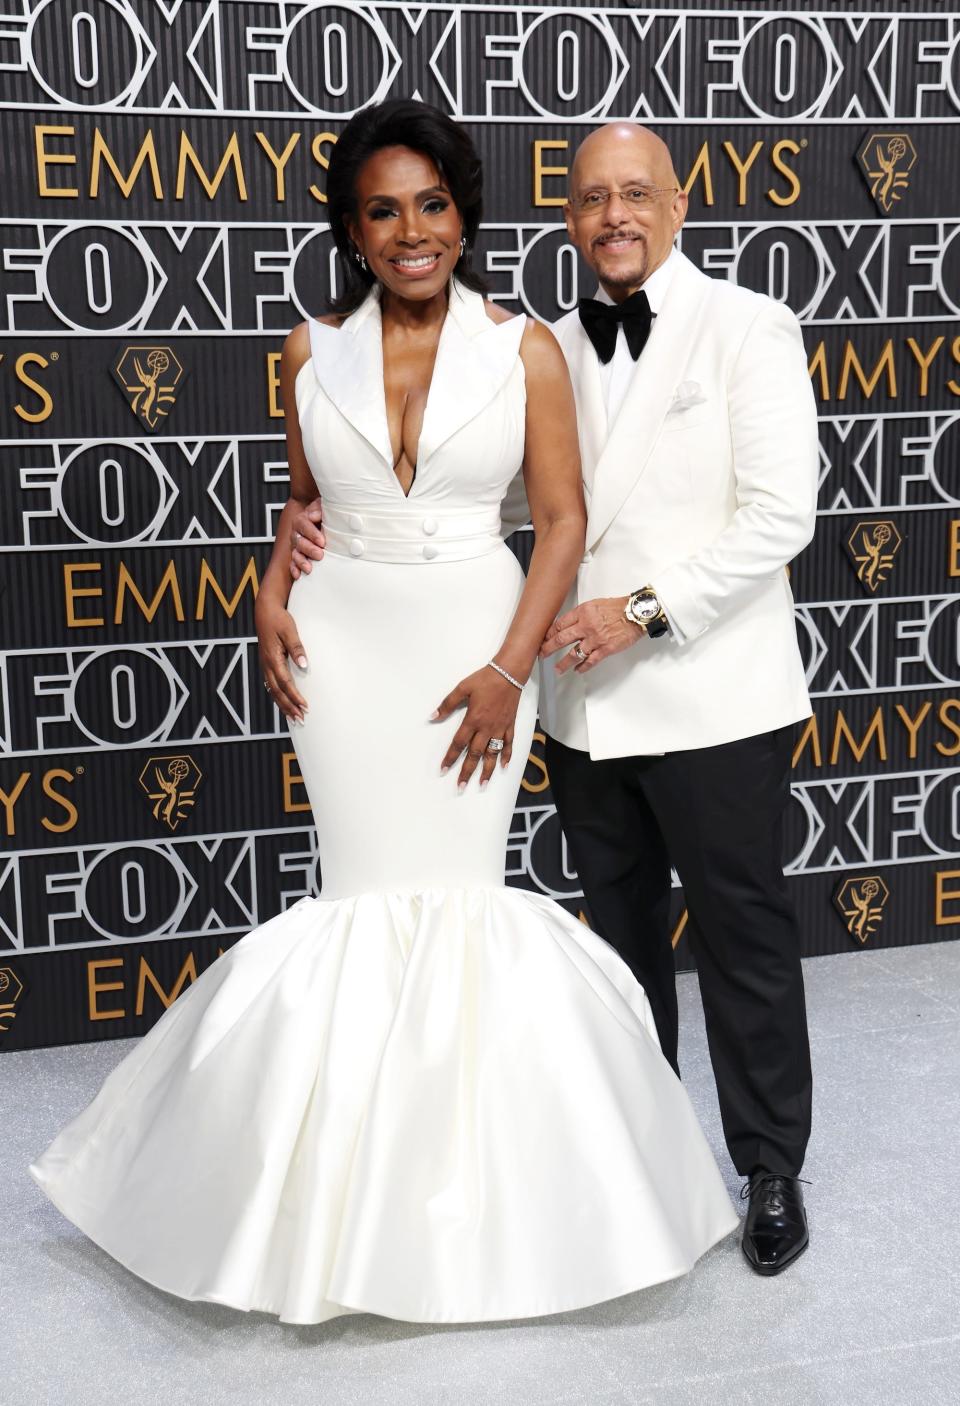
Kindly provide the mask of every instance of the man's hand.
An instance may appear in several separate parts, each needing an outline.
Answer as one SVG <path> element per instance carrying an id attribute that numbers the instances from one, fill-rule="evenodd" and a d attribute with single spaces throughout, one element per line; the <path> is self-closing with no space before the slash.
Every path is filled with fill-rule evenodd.
<path id="1" fill-rule="evenodd" d="M 312 560 L 322 560 L 325 539 L 322 527 L 322 511 L 321 500 L 318 496 L 303 510 L 295 518 L 292 530 L 292 553 L 290 565 L 291 575 L 295 581 L 302 572 L 309 574 L 312 568 Z"/>
<path id="2" fill-rule="evenodd" d="M 570 652 L 557 662 L 555 668 L 559 675 L 574 669 L 579 673 L 585 673 L 610 656 L 631 647 L 646 633 L 644 627 L 635 624 L 625 618 L 624 611 L 629 597 L 596 599 L 584 603 L 557 619 L 549 631 L 539 652 L 543 659 L 571 645 Z"/>

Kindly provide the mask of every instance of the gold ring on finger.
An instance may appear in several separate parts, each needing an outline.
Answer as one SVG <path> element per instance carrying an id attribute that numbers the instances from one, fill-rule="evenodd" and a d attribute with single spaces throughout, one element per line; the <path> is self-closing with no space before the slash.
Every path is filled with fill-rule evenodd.
<path id="1" fill-rule="evenodd" d="M 589 658 L 589 654 L 583 650 L 581 641 L 576 641 L 573 646 L 573 653 L 580 662 L 585 662 Z"/>

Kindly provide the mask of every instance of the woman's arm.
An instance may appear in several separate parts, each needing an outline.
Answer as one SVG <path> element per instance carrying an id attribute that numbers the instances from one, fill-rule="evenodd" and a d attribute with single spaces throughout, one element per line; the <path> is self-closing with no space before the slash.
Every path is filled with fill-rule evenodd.
<path id="1" fill-rule="evenodd" d="M 521 682 L 527 679 L 537 659 L 539 648 L 573 581 L 584 550 L 586 520 L 573 393 L 564 357 L 552 333 L 543 324 L 529 323 L 521 343 L 527 394 L 524 478 L 535 534 L 535 544 L 523 593 L 495 662 Z M 496 755 L 485 751 L 490 737 L 502 737 L 506 744 L 500 756 L 503 766 L 509 763 L 512 747 L 513 724 L 519 700 L 519 690 L 487 666 L 462 681 L 443 701 L 436 714 L 440 721 L 466 702 L 468 711 L 443 760 L 444 771 L 466 750 L 458 782 L 467 783 L 482 755 L 482 786 L 495 769 Z"/>
<path id="2" fill-rule="evenodd" d="M 289 334 L 283 348 L 280 370 L 280 389 L 284 411 L 287 453 L 290 476 L 290 496 L 281 513 L 273 550 L 258 593 L 255 616 L 261 663 L 266 683 L 281 710 L 291 720 L 302 722 L 306 703 L 294 684 L 287 663 L 288 656 L 295 658 L 300 667 L 306 667 L 306 656 L 292 617 L 286 607 L 292 583 L 290 571 L 293 524 L 298 514 L 316 495 L 316 488 L 304 454 L 295 395 L 295 377 L 310 355 L 308 326 L 303 322 Z"/>

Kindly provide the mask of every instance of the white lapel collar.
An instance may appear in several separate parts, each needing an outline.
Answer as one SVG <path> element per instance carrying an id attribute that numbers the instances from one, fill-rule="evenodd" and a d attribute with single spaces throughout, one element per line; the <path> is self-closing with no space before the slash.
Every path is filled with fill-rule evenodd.
<path id="1" fill-rule="evenodd" d="M 596 463 L 588 519 L 586 549 L 592 550 L 609 525 L 644 470 L 688 358 L 696 342 L 699 321 L 704 314 L 712 280 L 701 273 L 682 255 L 622 406 Z"/>
<path id="2" fill-rule="evenodd" d="M 446 441 L 485 408 L 506 382 L 516 363 L 526 321 L 521 315 L 502 323 L 494 323 L 487 315 L 481 295 L 451 280 L 448 314 L 441 332 L 428 400 L 425 409 L 418 450 L 418 468 Z"/>
<path id="3" fill-rule="evenodd" d="M 328 398 L 353 427 L 392 468 L 392 453 L 385 406 L 379 288 L 375 285 L 359 308 L 345 319 L 339 329 L 310 318 L 309 325 L 312 358 L 318 382 Z"/>
<path id="4" fill-rule="evenodd" d="M 575 312 L 564 327 L 554 329 L 560 336 L 562 348 L 569 368 L 575 397 L 583 479 L 588 507 L 594 485 L 595 468 L 602 454 L 607 438 L 607 418 L 597 355 Z"/>

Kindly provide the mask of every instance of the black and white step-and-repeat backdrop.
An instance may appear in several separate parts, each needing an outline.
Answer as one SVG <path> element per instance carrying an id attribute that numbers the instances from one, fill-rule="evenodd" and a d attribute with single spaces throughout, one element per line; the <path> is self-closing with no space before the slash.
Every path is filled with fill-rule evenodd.
<path id="1" fill-rule="evenodd" d="M 786 300 L 802 318 L 821 421 L 820 520 L 815 542 L 792 567 L 798 628 L 816 713 L 798 734 L 787 860 L 809 954 L 960 937 L 960 212 L 954 174 L 960 105 L 960 21 L 955 6 L 728 5 L 639 8 L 610 5 L 340 4 L 311 0 L 0 0 L 0 149 L 3 161 L 0 290 L 0 827 L 0 1043 L 8 1049 L 141 1033 L 224 948 L 319 884 L 315 834 L 285 726 L 260 684 L 251 608 L 287 487 L 276 367 L 284 333 L 323 303 L 335 273 L 325 221 L 325 173 L 338 132 L 356 108 L 391 95 L 418 95 L 466 122 L 485 159 L 487 200 L 479 259 L 497 301 L 551 320 L 594 287 L 565 241 L 561 214 L 565 172 L 578 140 L 593 124 L 619 117 L 652 122 L 671 143 L 691 207 L 681 247 L 700 268 Z M 583 907 L 555 816 L 539 738 L 520 795 L 507 862 L 508 880 Z M 678 962 L 688 962 L 681 893 L 674 905 Z"/>

